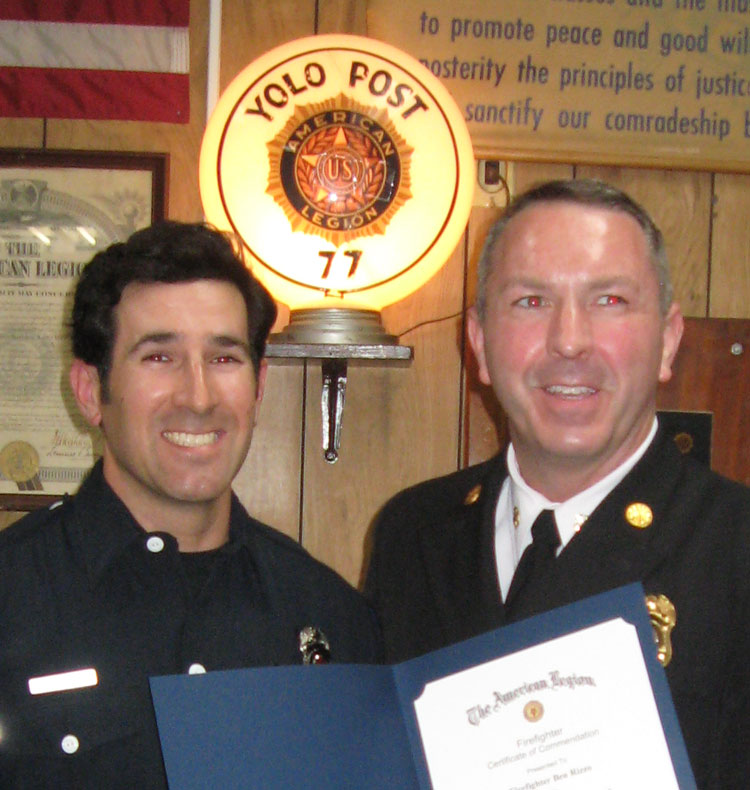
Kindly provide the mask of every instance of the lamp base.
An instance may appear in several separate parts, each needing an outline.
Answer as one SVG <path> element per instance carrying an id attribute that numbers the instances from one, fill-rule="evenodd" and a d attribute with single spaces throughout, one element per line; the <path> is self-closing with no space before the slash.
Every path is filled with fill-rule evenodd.
<path id="1" fill-rule="evenodd" d="M 291 311 L 289 324 L 280 332 L 274 334 L 268 341 L 272 343 L 372 345 L 398 345 L 398 337 L 386 333 L 381 321 L 379 312 L 373 310 L 346 308 L 306 308 Z"/>

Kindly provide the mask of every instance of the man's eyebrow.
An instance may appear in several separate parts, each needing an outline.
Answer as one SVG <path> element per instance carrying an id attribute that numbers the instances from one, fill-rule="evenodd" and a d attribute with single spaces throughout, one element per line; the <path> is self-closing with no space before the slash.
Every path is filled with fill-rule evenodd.
<path id="1" fill-rule="evenodd" d="M 246 354 L 250 355 L 250 347 L 248 342 L 241 338 L 231 335 L 217 335 L 210 338 L 211 342 L 220 347 L 225 348 L 241 348 Z"/>
<path id="2" fill-rule="evenodd" d="M 179 336 L 177 332 L 153 332 L 142 336 L 135 341 L 128 351 L 128 354 L 132 354 L 136 352 L 145 345 L 152 344 L 163 344 L 173 342 L 177 340 Z"/>
<path id="3" fill-rule="evenodd" d="M 522 276 L 513 276 L 498 280 L 498 290 L 504 290 L 512 288 L 520 288 L 532 290 L 541 290 L 552 287 L 551 279 L 535 277 Z M 588 289 L 599 289 L 618 286 L 633 285 L 637 286 L 641 283 L 634 278 L 626 275 L 613 275 L 594 279 L 587 283 Z"/>
<path id="4" fill-rule="evenodd" d="M 636 286 L 640 285 L 640 281 L 632 277 L 624 275 L 612 275 L 614 276 L 599 279 L 592 281 L 591 288 L 604 288 L 616 286 Z"/>
<path id="5" fill-rule="evenodd" d="M 179 341 L 181 337 L 180 333 L 163 331 L 165 332 L 154 332 L 144 335 L 136 340 L 128 351 L 129 354 L 137 353 L 141 348 L 148 345 L 173 343 Z M 242 338 L 231 335 L 213 335 L 208 338 L 208 343 L 224 349 L 233 349 L 238 348 L 248 355 L 250 355 L 250 348 L 249 343 Z"/>
<path id="6" fill-rule="evenodd" d="M 549 280 L 542 278 L 536 278 L 524 276 L 513 276 L 511 277 L 503 278 L 499 280 L 499 290 L 505 290 L 515 287 L 534 290 L 540 290 L 549 286 Z"/>

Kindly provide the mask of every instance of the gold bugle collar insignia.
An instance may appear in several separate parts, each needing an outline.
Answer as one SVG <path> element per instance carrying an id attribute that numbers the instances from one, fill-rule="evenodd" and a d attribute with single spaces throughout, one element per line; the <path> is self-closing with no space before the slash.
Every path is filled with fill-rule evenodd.
<path id="1" fill-rule="evenodd" d="M 657 645 L 657 658 L 664 668 L 670 663 L 673 654 L 671 637 L 671 633 L 675 626 L 677 621 L 676 609 L 672 602 L 664 595 L 656 595 L 648 594 L 645 599 L 646 605 Z"/>

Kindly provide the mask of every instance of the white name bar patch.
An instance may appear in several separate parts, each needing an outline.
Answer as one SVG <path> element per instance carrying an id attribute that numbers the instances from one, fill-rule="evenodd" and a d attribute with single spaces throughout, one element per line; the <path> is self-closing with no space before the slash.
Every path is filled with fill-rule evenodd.
<path id="1" fill-rule="evenodd" d="M 94 667 L 78 670 L 36 677 L 28 679 L 29 694 L 36 695 L 72 690 L 94 686 L 98 684 L 98 676 Z"/>

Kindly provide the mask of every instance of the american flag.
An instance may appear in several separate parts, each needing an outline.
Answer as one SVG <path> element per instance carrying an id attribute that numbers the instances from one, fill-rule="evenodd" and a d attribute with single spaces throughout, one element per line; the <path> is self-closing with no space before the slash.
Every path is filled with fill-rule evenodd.
<path id="1" fill-rule="evenodd" d="M 189 0 L 5 0 L 0 0 L 0 117 L 140 120 L 185 123 L 189 122 Z"/>

